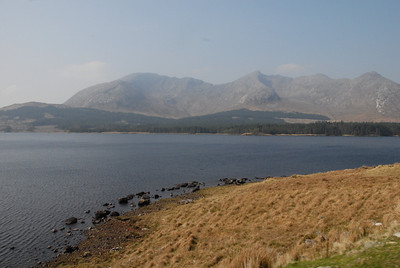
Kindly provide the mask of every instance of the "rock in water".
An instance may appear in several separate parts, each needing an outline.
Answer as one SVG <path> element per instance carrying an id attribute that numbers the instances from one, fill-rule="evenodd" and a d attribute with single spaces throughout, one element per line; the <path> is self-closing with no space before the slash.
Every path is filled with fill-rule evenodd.
<path id="1" fill-rule="evenodd" d="M 71 217 L 69 218 L 65 221 L 66 226 L 67 225 L 69 225 L 77 223 L 77 220 L 79 220 L 75 217 Z"/>
<path id="2" fill-rule="evenodd" d="M 118 199 L 119 204 L 127 204 L 128 202 L 128 198 L 126 197 L 122 197 Z"/>

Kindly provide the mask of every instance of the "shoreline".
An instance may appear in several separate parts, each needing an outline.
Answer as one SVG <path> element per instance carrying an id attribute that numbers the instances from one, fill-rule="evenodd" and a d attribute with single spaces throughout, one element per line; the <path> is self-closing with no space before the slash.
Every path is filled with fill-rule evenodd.
<path id="1" fill-rule="evenodd" d="M 71 253 L 63 254 L 58 258 L 38 267 L 55 267 L 62 264 L 67 267 L 84 266 L 110 266 L 114 261 L 118 265 L 128 267 L 124 261 L 131 261 L 138 256 L 134 263 L 148 266 L 151 264 L 162 263 L 155 249 L 171 239 L 171 235 L 178 237 L 190 235 L 189 251 L 185 253 L 178 248 L 169 253 L 165 253 L 167 258 L 176 257 L 175 261 L 184 266 L 188 265 L 186 257 L 196 253 L 203 254 L 210 254 L 206 259 L 217 257 L 217 264 L 232 263 L 235 259 L 234 255 L 224 255 L 218 258 L 219 251 L 227 251 L 223 248 L 213 250 L 209 253 L 201 253 L 200 248 L 211 246 L 213 240 L 205 240 L 205 236 L 212 235 L 202 223 L 214 224 L 202 216 L 193 216 L 204 210 L 200 215 L 209 215 L 215 222 L 219 235 L 227 232 L 227 226 L 239 224 L 240 228 L 235 232 L 239 243 L 247 244 L 246 240 L 239 239 L 242 235 L 242 230 L 248 223 L 256 236 L 258 232 L 265 232 L 272 237 L 266 240 L 273 253 L 278 249 L 294 249 L 290 237 L 294 235 L 300 239 L 298 243 L 306 243 L 297 249 L 305 256 L 308 254 L 315 255 L 319 247 L 308 247 L 307 243 L 319 243 L 313 234 L 304 241 L 303 234 L 292 233 L 291 229 L 298 230 L 306 235 L 309 231 L 323 230 L 328 238 L 338 224 L 348 217 L 353 218 L 352 206 L 347 205 L 347 199 L 357 193 L 363 203 L 367 202 L 372 207 L 361 215 L 355 218 L 368 229 L 370 234 L 379 233 L 382 229 L 375 226 L 389 227 L 391 217 L 383 216 L 391 212 L 391 207 L 375 204 L 375 198 L 370 200 L 364 198 L 371 198 L 368 193 L 359 192 L 360 187 L 371 193 L 377 192 L 374 188 L 388 190 L 388 196 L 375 196 L 381 198 L 386 197 L 388 202 L 393 202 L 391 195 L 398 195 L 399 191 L 392 187 L 400 184 L 396 178 L 400 178 L 400 163 L 375 167 L 363 167 L 355 169 L 347 169 L 307 175 L 293 175 L 289 177 L 276 177 L 244 184 L 240 186 L 234 185 L 205 187 L 198 192 L 162 199 L 145 207 L 126 213 L 97 226 L 87 233 L 87 239 L 79 245 L 77 250 Z M 328 184 L 339 196 L 344 194 L 350 197 L 334 199 L 336 205 L 331 206 L 327 203 L 319 201 L 310 207 L 297 202 L 300 210 L 309 209 L 311 211 L 320 210 L 319 206 L 323 204 L 328 205 L 331 211 L 328 215 L 323 214 L 314 219 L 316 226 L 302 227 L 283 222 L 277 225 L 269 225 L 272 232 L 252 227 L 253 221 L 236 222 L 235 218 L 254 218 L 254 223 L 258 222 L 258 218 L 268 221 L 274 221 L 274 217 L 264 217 L 262 207 L 258 208 L 261 204 L 269 204 L 257 200 L 258 205 L 242 203 L 245 199 L 250 202 L 248 193 L 252 193 L 251 198 L 260 198 L 268 200 L 269 196 L 282 196 L 274 201 L 283 204 L 279 213 L 290 213 L 298 209 L 284 209 L 292 206 L 289 200 L 294 195 L 299 195 L 303 201 L 307 192 L 312 190 L 308 198 L 320 200 L 318 195 L 322 194 Z M 231 223 L 224 220 L 225 215 L 237 209 L 236 216 L 230 215 Z M 238 200 L 225 209 L 217 209 L 230 200 Z M 347 223 L 341 227 L 351 233 L 356 231 L 351 224 L 347 227 Z M 145 252 L 156 254 L 150 259 L 140 259 Z M 312 214 L 302 214 L 302 218 L 309 218 Z M 175 219 L 171 223 L 162 221 L 163 219 Z M 271 259 L 275 264 L 278 260 L 276 256 Z M 332 245 L 330 251 L 335 252 L 336 248 Z M 170 241 L 179 244 L 180 239 Z M 169 261 L 166 266 L 175 266 Z M 245 214 L 240 214 L 243 206 Z M 158 225 L 162 222 L 168 226 Z M 276 233 L 273 229 L 282 230 Z M 274 240 L 280 236 L 282 240 Z M 266 189 L 267 196 L 262 192 Z M 199 222 L 199 227 L 193 222 Z M 298 222 L 299 226 L 305 223 Z M 333 217 L 338 213 L 338 218 Z M 374 215 L 371 219 L 369 214 Z M 205 258 L 199 256 L 195 258 Z"/>
<path id="2" fill-rule="evenodd" d="M 206 187 L 204 182 L 195 181 L 179 183 L 166 188 L 156 189 L 150 195 L 150 192 L 142 192 L 135 194 L 130 194 L 126 197 L 118 198 L 114 200 L 127 199 L 126 201 L 118 202 L 119 208 L 124 207 L 125 211 L 115 216 L 111 214 L 116 211 L 116 203 L 105 203 L 102 205 L 103 209 L 99 210 L 95 213 L 91 208 L 84 212 L 96 215 L 100 211 L 104 212 L 107 211 L 107 215 L 96 222 L 94 221 L 96 216 L 92 218 L 92 224 L 86 229 L 79 229 L 81 236 L 78 240 L 67 242 L 63 248 L 58 247 L 48 246 L 48 249 L 54 250 L 58 255 L 47 260 L 39 261 L 35 267 L 46 267 L 60 258 L 67 256 L 78 248 L 85 249 L 80 254 L 84 254 L 87 250 L 91 251 L 92 247 L 88 246 L 87 241 L 94 233 L 99 234 L 95 244 L 102 244 L 107 243 L 104 239 L 125 242 L 130 241 L 125 238 L 131 234 L 121 234 L 120 227 L 114 220 L 120 220 L 123 222 L 129 217 L 133 215 L 142 215 L 161 210 L 166 205 L 179 201 L 189 203 L 199 198 L 198 190 L 221 186 L 225 186 L 235 184 L 237 185 L 247 183 L 256 182 L 265 178 L 255 178 L 252 180 L 245 178 L 238 179 L 234 178 L 229 179 L 225 178 L 219 180 L 220 183 L 216 183 Z M 59 229 L 52 229 L 51 232 L 55 233 L 59 231 L 67 231 L 67 238 L 70 238 L 69 233 L 75 233 L 72 231 L 78 231 L 78 224 L 82 219 L 76 217 L 77 221 L 71 225 L 65 223 L 65 225 Z M 148 198 L 151 202 L 142 206 L 138 204 L 142 198 Z M 99 252 L 105 253 L 113 248 L 102 247 Z M 109 222 L 114 222 L 111 225 L 112 233 L 112 240 L 110 237 Z M 129 201 L 137 197 L 136 201 L 131 203 Z M 126 210 L 129 206 L 129 202 L 132 210 Z"/>
<path id="3" fill-rule="evenodd" d="M 7 134 L 29 133 L 34 134 L 129 134 L 133 135 L 137 134 L 148 135 L 211 135 L 234 136 L 283 136 L 316 137 L 373 137 L 371 138 L 378 137 L 400 137 L 400 135 L 390 135 L 386 136 L 382 135 L 352 135 L 348 134 L 336 135 L 314 134 L 276 134 L 254 133 L 249 132 L 247 133 L 239 133 L 235 134 L 225 133 L 197 133 L 181 132 L 183 133 L 177 132 L 165 132 L 159 133 L 154 132 L 126 131 L 120 131 L 122 132 L 117 131 L 91 132 L 77 132 L 62 130 L 57 131 L 28 131 L 6 132 L 0 132 L 0 133 Z"/>
<path id="4" fill-rule="evenodd" d="M 132 215 L 140 213 L 136 211 L 147 211 L 151 210 L 153 206 L 159 207 L 159 202 L 163 203 L 171 199 L 179 199 L 183 196 L 191 196 L 201 189 L 206 188 L 204 182 L 193 181 L 185 183 L 179 183 L 167 188 L 153 189 L 150 195 L 150 191 L 144 192 L 144 191 L 134 194 L 130 194 L 125 197 L 114 197 L 115 203 L 102 202 L 95 206 L 97 210 L 92 207 L 87 207 L 83 214 L 85 217 L 81 215 L 76 217 L 72 216 L 61 223 L 56 227 L 52 228 L 49 232 L 56 233 L 66 233 L 65 241 L 64 245 L 48 243 L 47 250 L 53 251 L 57 256 L 45 259 L 35 259 L 37 263 L 35 267 L 41 267 L 45 266 L 61 256 L 65 255 L 66 251 L 73 250 L 88 239 L 91 232 L 97 232 L 100 230 L 104 230 L 102 226 L 115 219 L 122 219 L 127 215 Z M 107 212 L 104 218 L 102 217 L 95 221 L 97 212 Z M 142 206 L 138 203 L 144 198 L 152 202 Z M 121 236 L 120 241 L 125 240 Z M 92 220 L 91 224 L 87 217 Z M 124 201 L 120 201 L 120 199 L 127 199 Z M 86 227 L 82 228 L 83 223 Z M 68 222 L 72 221 L 71 225 Z M 116 212 L 118 214 L 112 215 Z M 72 220 L 74 218 L 77 220 Z"/>
<path id="5" fill-rule="evenodd" d="M 90 252 L 95 252 L 100 256 L 107 254 L 111 252 L 120 250 L 120 247 L 114 246 L 117 244 L 119 245 L 131 242 L 134 240 L 140 242 L 140 239 L 144 237 L 149 229 L 147 225 L 139 224 L 135 224 L 136 220 L 131 218 L 140 217 L 148 214 L 167 209 L 170 206 L 180 202 L 183 204 L 193 202 L 203 197 L 202 193 L 196 192 L 192 193 L 185 193 L 171 197 L 162 198 L 146 206 L 135 209 L 124 213 L 117 217 L 109 218 L 105 221 L 95 225 L 87 230 L 84 231 L 84 236 L 81 241 L 76 245 L 70 245 L 73 249 L 71 252 L 62 254 L 50 260 L 39 263 L 33 267 L 57 267 L 57 266 L 67 262 L 73 262 L 75 258 L 83 257 L 84 258 L 89 258 L 93 256 Z M 202 189 L 216 187 L 218 186 L 209 186 Z M 109 244 L 111 240 L 113 244 Z"/>

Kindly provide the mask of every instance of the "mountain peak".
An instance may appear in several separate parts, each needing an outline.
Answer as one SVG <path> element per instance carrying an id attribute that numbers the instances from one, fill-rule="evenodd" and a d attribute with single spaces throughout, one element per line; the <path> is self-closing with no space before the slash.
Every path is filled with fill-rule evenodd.
<path id="1" fill-rule="evenodd" d="M 374 71 L 371 71 L 364 74 L 375 76 L 379 75 L 377 76 L 381 76 L 378 72 Z"/>
<path id="2" fill-rule="evenodd" d="M 259 71 L 258 70 L 253 72 L 252 72 L 248 74 L 243 77 L 244 78 L 248 77 L 249 78 L 257 78 L 261 75 L 264 75 Z"/>
<path id="3" fill-rule="evenodd" d="M 245 81 L 249 82 L 249 81 L 253 82 L 255 81 L 262 82 L 262 81 L 265 76 L 264 74 L 263 74 L 259 71 L 254 71 L 236 80 L 238 82 L 245 82 Z"/>
<path id="4" fill-rule="evenodd" d="M 159 79 L 165 77 L 167 77 L 154 73 L 134 73 L 127 75 L 117 80 L 124 81 L 126 81 L 127 82 L 139 79 Z"/>
<path id="5" fill-rule="evenodd" d="M 360 79 L 379 79 L 384 77 L 377 72 L 375 71 L 371 71 L 366 73 L 365 73 L 358 77 Z"/>

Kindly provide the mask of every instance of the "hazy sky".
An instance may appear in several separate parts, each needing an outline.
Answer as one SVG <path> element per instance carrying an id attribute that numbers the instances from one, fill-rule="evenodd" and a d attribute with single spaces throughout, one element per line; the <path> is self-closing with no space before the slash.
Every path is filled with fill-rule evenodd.
<path id="1" fill-rule="evenodd" d="M 265 0 L 141 0 L 0 0 L 0 106 L 29 101 L 62 103 L 78 91 L 91 85 L 116 79 L 134 72 L 152 72 L 164 75 L 180 77 L 193 77 L 213 83 L 222 83 L 230 81 L 257 70 L 267 74 L 280 74 L 293 77 L 318 73 L 323 73 L 333 78 L 354 78 L 366 72 L 374 70 L 399 83 L 400 77 L 400 1 L 396 0 L 312 0 L 273 1 Z"/>

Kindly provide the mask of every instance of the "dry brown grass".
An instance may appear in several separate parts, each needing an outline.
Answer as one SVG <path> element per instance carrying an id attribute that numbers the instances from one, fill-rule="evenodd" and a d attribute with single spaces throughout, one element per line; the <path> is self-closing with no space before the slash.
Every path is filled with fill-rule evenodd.
<path id="1" fill-rule="evenodd" d="M 284 265 L 291 261 L 301 259 L 310 259 L 342 252 L 351 248 L 361 239 L 374 234 L 395 231 L 400 214 L 400 164 L 370 168 L 366 167 L 353 170 L 336 171 L 309 175 L 300 175 L 284 178 L 272 178 L 262 182 L 248 184 L 241 186 L 230 186 L 209 188 L 202 191 L 204 197 L 188 204 L 173 203 L 158 211 L 140 216 L 129 216 L 139 225 L 149 228 L 148 232 L 141 240 L 123 245 L 123 250 L 108 254 L 101 262 L 94 263 L 92 258 L 80 260 L 83 266 L 112 267 L 272 267 Z M 379 221 L 383 226 L 374 225 Z"/>

